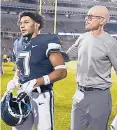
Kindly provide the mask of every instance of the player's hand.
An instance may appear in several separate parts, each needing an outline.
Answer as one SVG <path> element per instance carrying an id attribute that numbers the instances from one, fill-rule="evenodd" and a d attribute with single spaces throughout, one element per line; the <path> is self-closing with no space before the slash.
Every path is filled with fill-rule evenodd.
<path id="1" fill-rule="evenodd" d="M 19 83 L 18 84 L 19 77 L 14 77 L 13 79 L 8 82 L 7 87 L 7 91 L 9 91 L 13 89 L 17 88 Z"/>
<path id="2" fill-rule="evenodd" d="M 37 88 L 34 88 L 34 87 L 37 82 L 37 81 L 38 80 L 34 79 L 32 80 L 31 80 L 27 82 L 22 85 L 21 89 L 28 94 L 29 94 L 35 89 Z M 37 89 L 39 93 L 41 92 L 40 87 L 38 85 Z"/>

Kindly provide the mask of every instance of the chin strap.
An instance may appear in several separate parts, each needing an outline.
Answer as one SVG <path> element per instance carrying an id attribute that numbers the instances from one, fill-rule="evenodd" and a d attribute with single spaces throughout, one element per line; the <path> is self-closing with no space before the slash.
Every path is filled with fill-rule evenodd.
<path id="1" fill-rule="evenodd" d="M 19 102 L 24 99 L 27 95 L 25 92 L 21 92 L 18 96 L 17 98 L 17 102 Z"/>
<path id="2" fill-rule="evenodd" d="M 21 102 L 19 102 L 18 105 L 19 105 L 20 115 L 21 115 L 17 124 L 20 124 L 22 120 L 23 116 L 22 110 L 21 107 Z"/>

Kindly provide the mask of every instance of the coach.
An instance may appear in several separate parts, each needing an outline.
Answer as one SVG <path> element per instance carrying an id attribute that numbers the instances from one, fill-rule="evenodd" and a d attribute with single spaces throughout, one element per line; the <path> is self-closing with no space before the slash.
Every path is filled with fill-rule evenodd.
<path id="1" fill-rule="evenodd" d="M 69 59 L 73 57 L 78 55 L 77 73 L 77 77 L 76 78 L 78 86 L 75 93 L 73 97 L 73 100 L 71 116 L 71 130 L 87 130 L 90 126 L 90 130 L 107 130 L 107 126 L 109 117 L 111 112 L 111 106 L 112 108 L 111 99 L 110 88 L 112 84 L 111 79 L 111 69 L 113 65 L 117 75 L 117 41 L 106 32 L 104 30 L 104 25 L 108 22 L 109 18 L 109 13 L 108 9 L 104 6 L 93 6 L 88 12 L 88 13 L 85 18 L 85 28 L 87 32 L 83 34 L 76 40 L 75 44 L 71 46 L 67 52 Z"/>

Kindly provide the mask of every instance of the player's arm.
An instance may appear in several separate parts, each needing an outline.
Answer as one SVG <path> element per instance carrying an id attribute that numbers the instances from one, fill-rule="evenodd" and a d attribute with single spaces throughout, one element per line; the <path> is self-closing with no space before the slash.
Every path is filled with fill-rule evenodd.
<path id="1" fill-rule="evenodd" d="M 113 66 L 117 76 L 117 41 L 110 49 L 108 53 L 108 55 L 112 65 Z"/>
<path id="2" fill-rule="evenodd" d="M 49 57 L 51 63 L 54 68 L 54 71 L 52 72 L 48 75 L 46 75 L 40 78 L 36 79 L 36 81 L 37 81 L 35 86 L 33 87 L 35 87 L 46 84 L 53 83 L 66 77 L 67 76 L 67 72 L 63 57 L 62 56 L 60 53 L 54 52 L 56 53 L 51 53 Z"/>
<path id="3" fill-rule="evenodd" d="M 49 57 L 51 63 L 54 68 L 54 71 L 51 73 L 49 75 L 50 80 L 52 83 L 62 79 L 66 77 L 67 76 L 67 72 L 63 57 L 62 57 L 61 53 L 57 52 L 55 53 L 51 53 Z"/>
<path id="4" fill-rule="evenodd" d="M 49 59 L 54 69 L 54 71 L 49 74 L 35 80 L 37 81 L 35 87 L 42 85 L 46 85 L 52 83 L 53 83 L 66 77 L 67 73 L 66 67 L 64 61 L 64 59 L 60 52 L 61 48 L 60 42 L 58 38 L 55 36 L 53 40 L 49 43 L 46 51 L 46 55 Z"/>
<path id="5" fill-rule="evenodd" d="M 36 81 L 37 81 L 35 86 L 33 87 L 36 87 L 42 85 L 46 85 L 52 83 L 53 83 L 66 77 L 67 76 L 67 72 L 63 57 L 62 56 L 60 53 L 54 52 L 56 53 L 51 53 L 49 57 L 49 59 L 51 63 L 54 68 L 54 71 L 52 72 L 48 75 L 46 75 L 40 78 L 36 79 Z"/>
<path id="6" fill-rule="evenodd" d="M 20 75 L 20 72 L 16 64 L 16 69 L 14 75 L 14 77 L 18 77 L 19 79 Z"/>
<path id="7" fill-rule="evenodd" d="M 20 73 L 18 69 L 16 68 L 13 78 L 8 82 L 7 87 L 7 91 L 11 90 L 18 87 L 19 83 L 19 79 Z"/>
<path id="8" fill-rule="evenodd" d="M 14 43 L 13 52 L 13 54 L 12 54 L 15 61 L 15 71 L 13 79 L 14 78 L 17 77 L 15 78 L 19 78 L 20 74 L 18 67 L 16 64 L 17 55 L 16 57 L 17 50 L 17 46 L 18 42 L 17 44 L 17 38 Z"/>
<path id="9" fill-rule="evenodd" d="M 18 87 L 20 74 L 19 70 L 16 64 L 15 65 L 15 72 L 13 77 L 12 80 L 9 81 L 7 85 L 7 91 L 11 90 Z M 16 50 L 17 39 L 14 43 L 13 54 L 13 55 L 16 60 L 16 52 L 17 48 Z"/>

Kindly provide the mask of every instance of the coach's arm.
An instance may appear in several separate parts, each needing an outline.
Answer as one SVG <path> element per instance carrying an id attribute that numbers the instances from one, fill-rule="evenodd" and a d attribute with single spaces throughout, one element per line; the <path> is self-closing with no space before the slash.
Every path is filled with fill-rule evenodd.
<path id="1" fill-rule="evenodd" d="M 62 51 L 61 53 L 64 58 L 65 62 L 71 61 L 72 60 L 76 57 L 78 56 L 78 46 L 82 38 L 81 37 L 80 35 L 79 38 L 76 40 L 75 44 L 72 45 L 67 51 L 67 52 Z"/>
<path id="2" fill-rule="evenodd" d="M 108 49 L 108 56 L 113 67 L 116 73 L 117 76 L 117 41 L 115 41 L 115 42 L 112 46 L 112 47 Z"/>

